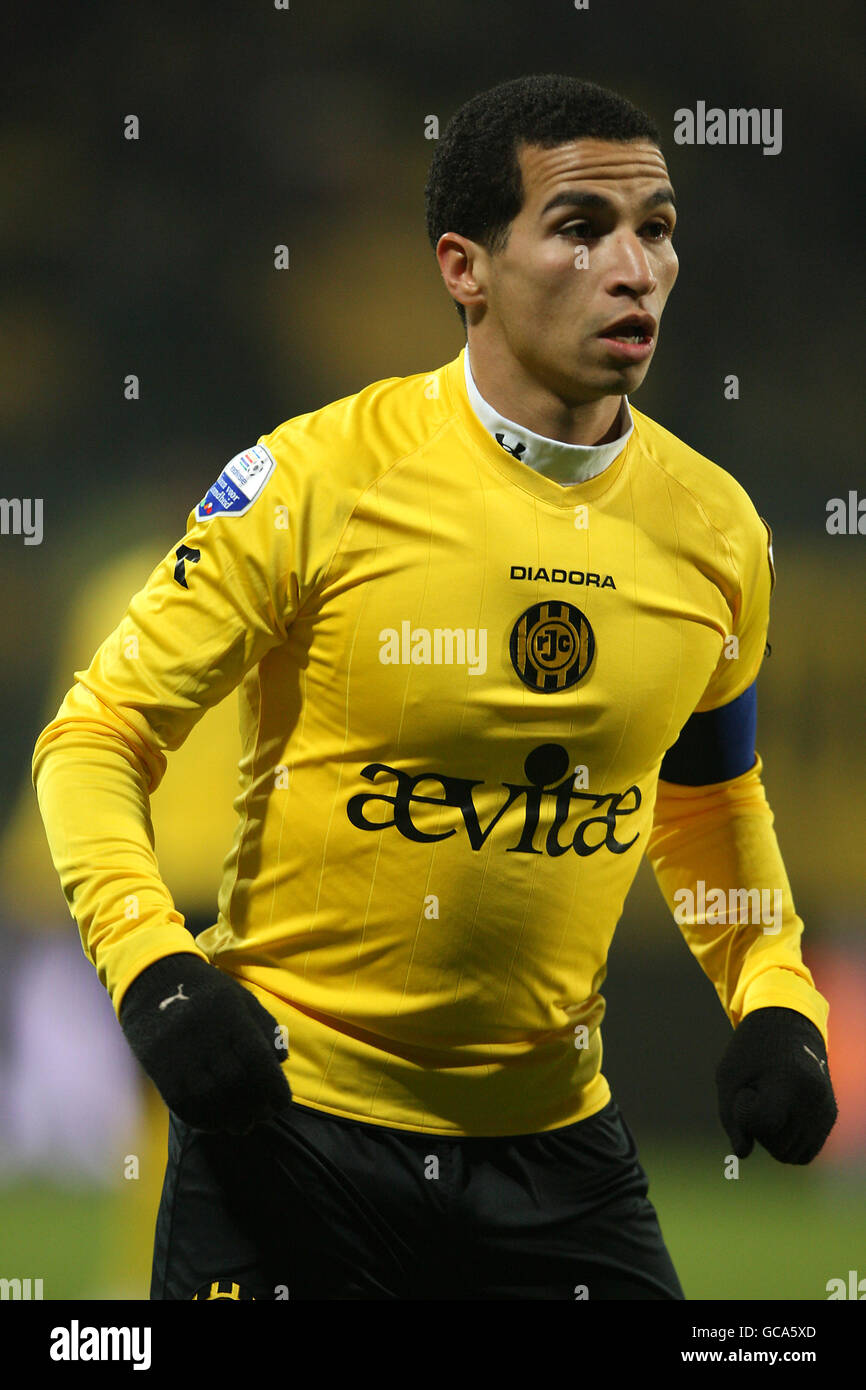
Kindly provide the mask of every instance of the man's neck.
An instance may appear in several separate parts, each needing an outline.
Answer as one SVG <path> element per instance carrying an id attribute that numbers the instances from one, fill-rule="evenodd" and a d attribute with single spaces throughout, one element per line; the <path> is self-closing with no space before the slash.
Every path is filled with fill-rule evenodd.
<path id="1" fill-rule="evenodd" d="M 474 366 L 467 347 L 464 359 L 464 375 L 469 401 L 482 424 L 503 449 L 524 464 L 562 486 L 573 486 L 603 472 L 623 452 L 634 427 L 626 396 L 619 399 L 620 409 L 605 442 L 592 445 L 572 444 L 541 435 L 498 411 L 482 396 L 474 379 Z"/>
<path id="2" fill-rule="evenodd" d="M 597 400 L 570 406 L 547 391 L 534 379 L 526 374 L 510 355 L 506 358 L 501 352 L 490 351 L 488 344 L 479 341 L 476 333 L 471 347 L 467 341 L 467 356 L 471 356 L 472 377 L 481 396 L 499 415 L 521 425 L 546 439 L 573 445 L 602 445 L 617 439 L 623 431 L 624 396 L 607 396 Z"/>

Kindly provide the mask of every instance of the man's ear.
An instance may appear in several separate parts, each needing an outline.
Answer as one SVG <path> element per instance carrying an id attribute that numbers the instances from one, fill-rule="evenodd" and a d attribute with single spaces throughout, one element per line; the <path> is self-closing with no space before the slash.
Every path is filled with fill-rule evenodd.
<path id="1" fill-rule="evenodd" d="M 451 297 L 463 306 L 465 310 L 486 302 L 485 276 L 487 253 L 482 245 L 456 233 L 444 233 L 437 243 L 436 253 L 444 283 Z"/>

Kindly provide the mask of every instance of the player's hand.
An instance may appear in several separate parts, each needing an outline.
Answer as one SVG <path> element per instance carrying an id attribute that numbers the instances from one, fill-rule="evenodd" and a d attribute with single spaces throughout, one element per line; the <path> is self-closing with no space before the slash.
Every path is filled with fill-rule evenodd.
<path id="1" fill-rule="evenodd" d="M 834 1124 L 838 1113 L 829 1073 L 824 1042 L 817 1028 L 801 1013 L 784 1007 L 764 1007 L 747 1014 L 736 1028 L 716 1072 L 720 1117 L 738 1159 L 750 1155 L 755 1139 L 779 1162 L 807 1164 L 819 1153 Z"/>
<path id="2" fill-rule="evenodd" d="M 194 954 L 182 952 L 164 958 L 147 967 L 129 986 L 121 1004 L 120 1023 L 129 1045 L 171 1111 L 194 1129 L 243 1133 L 291 1104 L 291 1089 L 280 1063 L 288 1057 L 279 1024 L 246 988 Z"/>

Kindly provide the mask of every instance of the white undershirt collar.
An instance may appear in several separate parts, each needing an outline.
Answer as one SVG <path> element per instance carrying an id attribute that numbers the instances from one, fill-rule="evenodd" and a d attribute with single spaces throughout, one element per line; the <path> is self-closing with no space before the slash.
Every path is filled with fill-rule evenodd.
<path id="1" fill-rule="evenodd" d="M 468 343 L 464 355 L 465 382 L 470 402 L 482 423 L 501 446 L 535 471 L 564 486 L 582 482 L 603 472 L 622 452 L 634 427 L 627 396 L 623 397 L 622 410 L 628 425 L 626 431 L 613 441 L 596 446 L 575 445 L 547 438 L 501 415 L 481 395 L 471 374 Z"/>

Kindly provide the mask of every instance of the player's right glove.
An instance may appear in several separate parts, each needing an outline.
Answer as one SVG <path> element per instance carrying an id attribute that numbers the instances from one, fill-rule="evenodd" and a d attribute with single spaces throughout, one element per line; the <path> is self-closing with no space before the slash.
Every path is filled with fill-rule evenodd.
<path id="1" fill-rule="evenodd" d="M 195 954 L 182 952 L 160 959 L 146 968 L 128 987 L 121 1005 L 119 1022 L 132 1050 L 171 1111 L 194 1129 L 243 1133 L 291 1105 L 291 1089 L 280 1062 L 288 1057 L 279 1024 L 246 988 Z"/>

